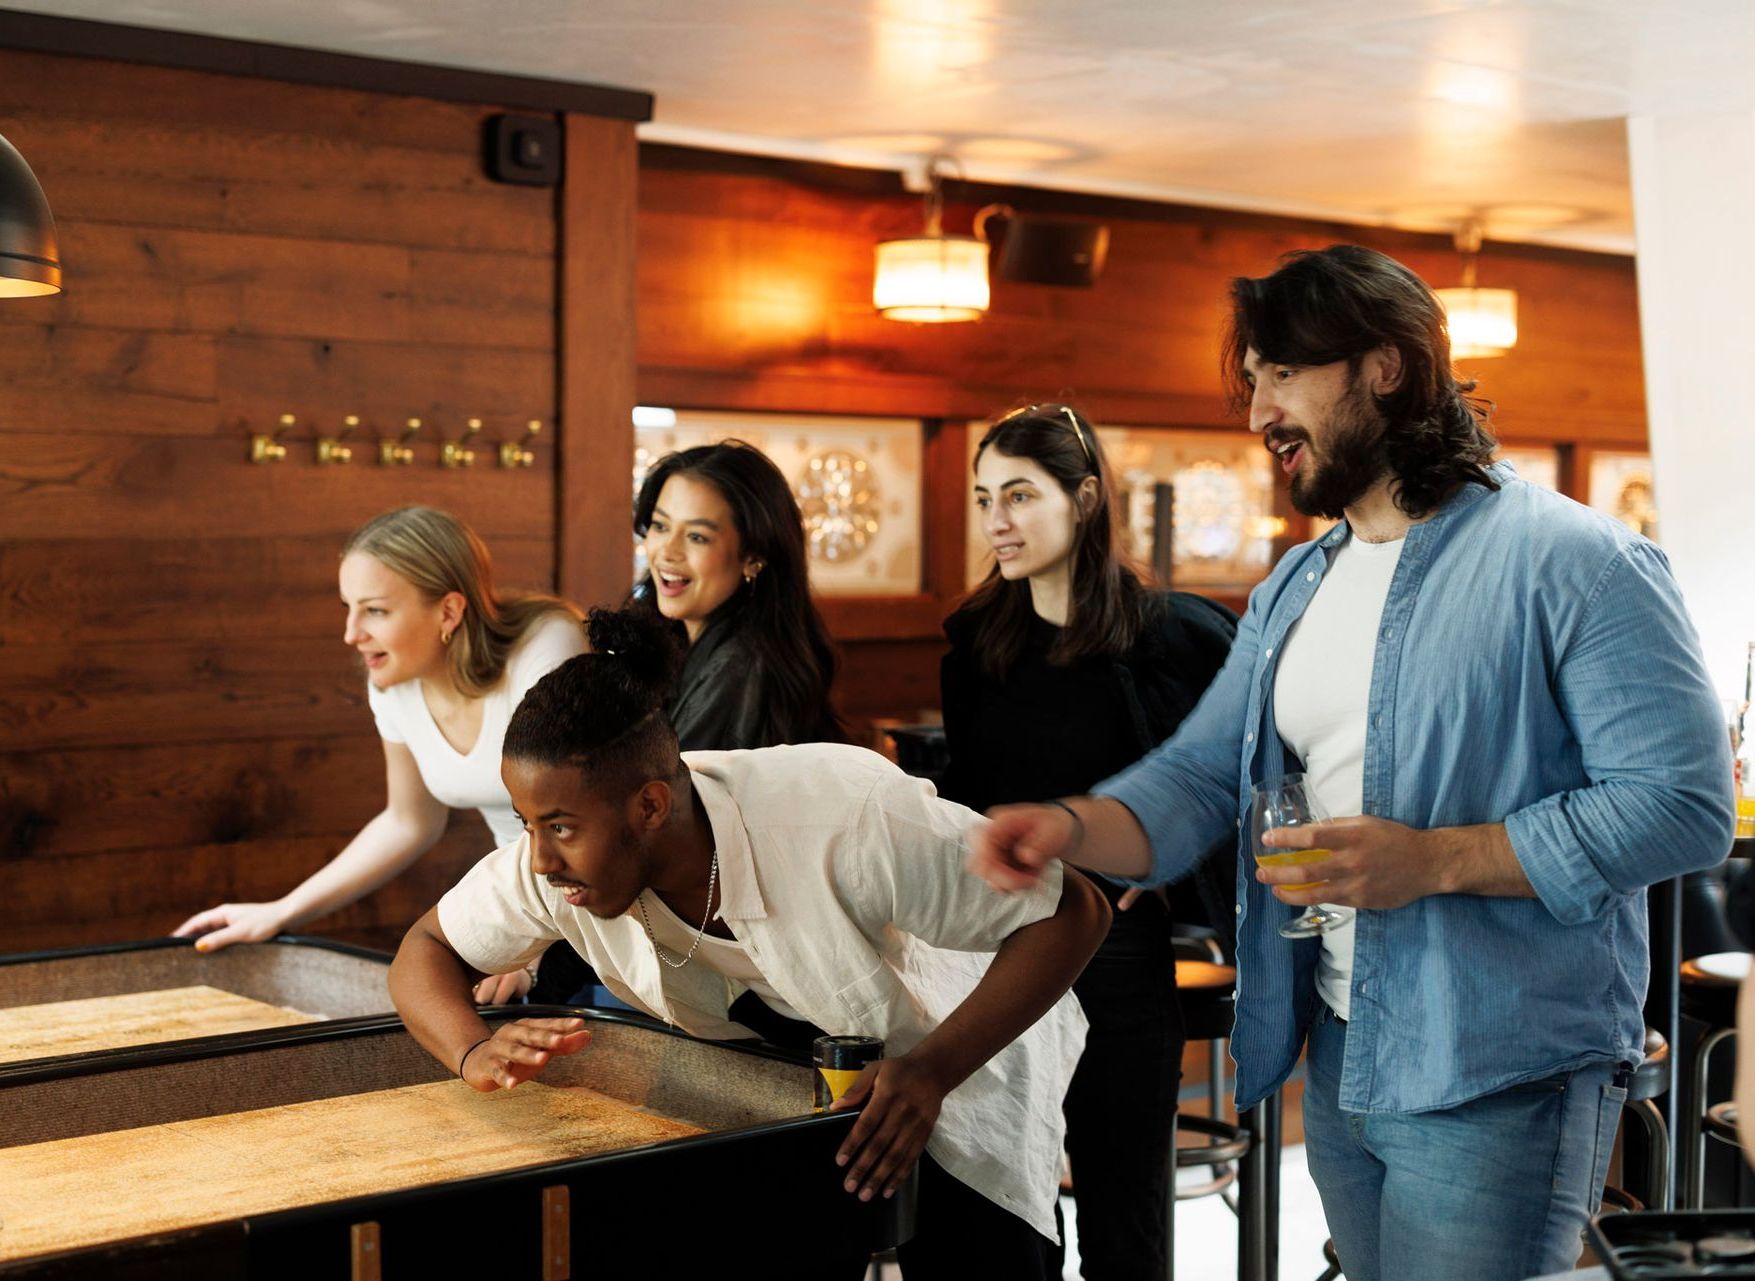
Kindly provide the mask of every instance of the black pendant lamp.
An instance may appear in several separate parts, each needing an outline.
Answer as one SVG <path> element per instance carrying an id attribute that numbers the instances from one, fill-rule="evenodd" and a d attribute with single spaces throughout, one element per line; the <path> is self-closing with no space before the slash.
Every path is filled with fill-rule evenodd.
<path id="1" fill-rule="evenodd" d="M 62 273 L 53 218 L 47 200 L 30 167 L 19 152 L 0 135 L 0 298 L 38 296 L 58 293 L 61 289 Z"/>

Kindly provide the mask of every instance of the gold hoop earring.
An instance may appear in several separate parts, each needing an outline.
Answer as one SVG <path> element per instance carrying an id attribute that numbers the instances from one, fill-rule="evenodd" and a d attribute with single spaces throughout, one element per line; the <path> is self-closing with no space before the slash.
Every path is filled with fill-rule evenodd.
<path id="1" fill-rule="evenodd" d="M 452 637 L 452 633 L 450 630 L 442 629 L 440 634 L 441 644 L 448 647 Z"/>

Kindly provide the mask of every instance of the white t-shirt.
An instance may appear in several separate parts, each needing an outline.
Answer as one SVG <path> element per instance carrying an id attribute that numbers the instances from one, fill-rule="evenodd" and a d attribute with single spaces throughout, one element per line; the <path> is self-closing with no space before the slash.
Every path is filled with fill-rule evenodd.
<path id="1" fill-rule="evenodd" d="M 939 1025 L 979 982 L 1004 938 L 1057 909 L 1064 877 L 1055 863 L 1032 890 L 998 895 L 965 869 L 964 833 L 980 816 L 943 798 L 874 752 L 840 744 L 805 744 L 750 751 L 684 753 L 696 791 L 709 817 L 720 862 L 721 918 L 784 1005 L 829 1034 L 880 1036 L 890 1057 L 907 1053 Z M 463 961 L 485 973 L 504 973 L 534 959 L 557 937 L 569 941 L 617 996 L 698 1036 L 728 1040 L 752 1035 L 727 1016 L 739 986 L 710 965 L 663 966 L 635 909 L 607 921 L 570 906 L 533 868 L 529 839 L 523 836 L 482 859 L 437 905 L 440 928 Z M 1040 1020 L 947 1095 L 927 1147 L 943 1169 L 1052 1239 L 1064 1138 L 1062 1101 L 1084 1043 L 1085 1019 L 1069 991 Z"/>
<path id="2" fill-rule="evenodd" d="M 657 894 L 648 890 L 642 896 L 654 936 L 676 962 L 694 951 L 694 961 L 708 965 L 735 985 L 731 1002 L 735 1002 L 737 988 L 754 992 L 763 1003 L 780 1015 L 798 1021 L 803 1021 L 767 980 L 744 946 L 735 939 L 721 939 L 681 920 Z"/>
<path id="3" fill-rule="evenodd" d="M 1364 757 L 1370 691 L 1379 622 L 1405 539 L 1372 544 L 1353 536 L 1335 553 L 1312 601 L 1286 638 L 1276 673 L 1274 695 L 1275 723 L 1280 736 L 1304 764 L 1307 787 L 1329 818 L 1351 817 L 1362 813 Z M 1322 1000 L 1342 1019 L 1350 1018 L 1350 991 L 1353 969 L 1354 920 L 1322 934 L 1317 983 Z"/>
<path id="4" fill-rule="evenodd" d="M 534 624 L 512 649 L 501 681 L 484 696 L 480 732 L 469 753 L 459 753 L 444 737 L 424 699 L 420 680 L 406 680 L 382 691 L 368 683 L 368 700 L 383 740 L 406 745 L 413 756 L 429 794 L 452 809 L 479 809 L 499 845 L 515 840 L 522 830 L 500 775 L 502 745 L 511 714 L 530 687 L 549 672 L 585 649 L 584 628 L 568 614 L 558 611 Z"/>

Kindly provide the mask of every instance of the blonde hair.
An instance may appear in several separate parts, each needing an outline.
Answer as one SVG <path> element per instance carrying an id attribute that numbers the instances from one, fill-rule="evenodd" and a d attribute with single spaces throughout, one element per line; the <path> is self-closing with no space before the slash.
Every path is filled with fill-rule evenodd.
<path id="1" fill-rule="evenodd" d="M 417 506 L 387 512 L 369 521 L 350 537 L 341 556 L 358 552 L 370 555 L 415 586 L 431 602 L 455 591 L 463 596 L 467 607 L 446 649 L 450 674 L 457 689 L 469 697 L 482 697 L 501 680 L 510 651 L 530 628 L 550 613 L 563 613 L 578 622 L 582 616 L 576 606 L 554 595 L 520 592 L 495 592 L 490 556 L 483 542 L 468 525 L 450 514 L 434 508 Z"/>

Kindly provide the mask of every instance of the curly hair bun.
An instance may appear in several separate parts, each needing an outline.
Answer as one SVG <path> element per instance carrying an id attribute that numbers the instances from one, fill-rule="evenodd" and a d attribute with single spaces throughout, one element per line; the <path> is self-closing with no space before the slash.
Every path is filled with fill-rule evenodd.
<path id="1" fill-rule="evenodd" d="M 661 699 L 668 691 L 680 670 L 684 655 L 675 633 L 675 626 L 660 615 L 643 611 L 594 608 L 589 613 L 586 623 L 588 642 L 592 652 L 600 655 L 613 655 L 625 665 L 631 677 Z"/>

